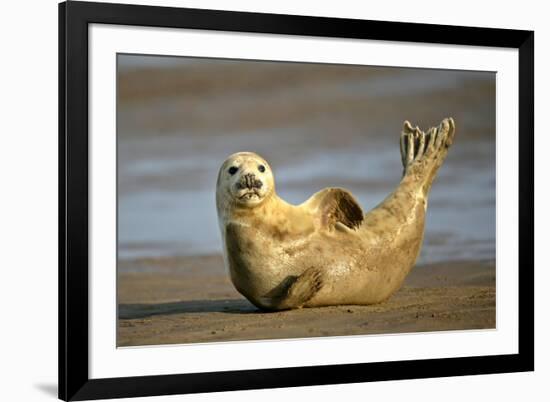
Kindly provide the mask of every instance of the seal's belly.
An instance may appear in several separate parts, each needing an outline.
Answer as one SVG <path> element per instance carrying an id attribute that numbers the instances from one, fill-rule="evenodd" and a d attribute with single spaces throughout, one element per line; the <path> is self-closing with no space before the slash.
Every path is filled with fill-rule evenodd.
<path id="1" fill-rule="evenodd" d="M 278 252 L 280 248 L 270 242 L 269 239 L 265 239 L 258 231 L 253 228 L 230 223 L 227 226 L 225 233 L 225 252 L 231 279 L 237 290 L 248 298 L 256 298 L 265 296 L 270 291 L 277 286 L 277 284 L 284 280 L 285 275 L 281 267 L 284 262 L 277 260 Z"/>
<path id="2" fill-rule="evenodd" d="M 303 238 L 290 241 L 282 241 L 266 236 L 263 232 L 251 227 L 230 223 L 225 229 L 225 250 L 228 266 L 232 281 L 237 289 L 248 298 L 263 297 L 282 289 L 303 272 L 308 266 L 321 263 L 316 259 L 311 257 L 319 254 L 313 241 L 309 238 Z"/>
<path id="3" fill-rule="evenodd" d="M 349 233 L 334 232 L 320 232 L 290 241 L 282 241 L 268 236 L 262 231 L 252 227 L 230 223 L 225 230 L 225 253 L 232 281 L 238 291 L 255 304 L 261 306 L 263 298 L 271 298 L 283 295 L 292 283 L 307 270 L 314 268 L 323 272 L 323 287 L 306 306 L 317 306 L 339 304 L 370 304 L 384 300 L 396 290 L 414 263 L 423 236 L 408 236 L 404 227 L 400 237 L 389 236 L 372 243 L 367 228 Z"/>

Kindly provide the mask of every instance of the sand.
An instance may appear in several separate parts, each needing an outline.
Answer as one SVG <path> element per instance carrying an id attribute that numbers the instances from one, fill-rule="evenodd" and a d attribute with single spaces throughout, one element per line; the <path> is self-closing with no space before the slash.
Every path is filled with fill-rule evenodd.
<path id="1" fill-rule="evenodd" d="M 439 263 L 415 267 L 400 290 L 386 302 L 370 306 L 339 306 L 266 313 L 257 309 L 234 289 L 223 267 L 221 256 L 209 256 L 168 258 L 151 258 L 120 262 L 118 277 L 118 347 L 128 346 L 248 340 L 298 338 L 347 335 L 400 333 L 453 330 L 488 329 L 495 328 L 495 261 L 465 261 Z"/>

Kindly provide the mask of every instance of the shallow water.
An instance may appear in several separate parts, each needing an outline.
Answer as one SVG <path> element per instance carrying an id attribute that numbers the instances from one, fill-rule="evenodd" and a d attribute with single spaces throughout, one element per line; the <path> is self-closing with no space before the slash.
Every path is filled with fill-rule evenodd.
<path id="1" fill-rule="evenodd" d="M 120 244 L 119 257 L 124 258 L 170 255 L 210 254 L 221 251 L 215 204 L 215 182 L 220 158 L 203 159 L 199 156 L 194 159 L 190 157 L 183 160 L 150 160 L 136 163 L 134 172 L 139 178 L 166 175 L 183 175 L 181 188 L 151 188 L 122 192 L 119 197 L 119 236 Z M 421 256 L 423 263 L 449 259 L 494 259 L 495 247 L 495 216 L 494 169 L 480 169 L 477 165 L 460 162 L 460 155 L 448 160 L 434 186 L 429 203 L 426 231 L 426 241 Z M 366 211 L 378 204 L 399 181 L 400 168 L 396 146 L 389 149 L 380 145 L 370 148 L 367 153 L 355 149 L 329 154 L 324 151 L 312 154 L 302 159 L 288 162 L 279 170 L 275 169 L 278 192 L 283 199 L 295 204 L 303 202 L 316 191 L 328 186 L 342 186 L 351 190 Z M 474 143 L 468 144 L 462 152 L 467 152 L 468 147 L 475 146 L 478 153 L 492 155 L 491 144 Z M 195 179 L 189 181 L 188 189 L 183 185 L 186 170 L 192 170 Z"/>
<path id="2" fill-rule="evenodd" d="M 352 191 L 366 212 L 384 199 L 400 180 L 401 168 L 398 141 L 401 123 L 406 118 L 435 124 L 448 115 L 455 117 L 458 127 L 456 141 L 434 185 L 429 202 L 425 242 L 419 262 L 491 259 L 495 258 L 495 148 L 494 125 L 494 75 L 488 73 L 440 72 L 406 69 L 393 69 L 379 76 L 372 73 L 317 83 L 311 87 L 282 84 L 271 90 L 224 90 L 222 84 L 216 97 L 182 93 L 119 101 L 118 164 L 118 217 L 119 259 L 220 253 L 221 247 L 215 205 L 215 183 L 219 165 L 231 153 L 244 150 L 257 151 L 270 162 L 274 171 L 279 196 L 294 204 L 303 202 L 316 191 L 329 186 L 343 187 Z M 213 117 L 201 127 L 204 109 Z M 159 63 L 158 72 L 173 64 L 164 61 Z M 139 63 L 132 59 L 130 71 L 139 70 Z M 157 73 L 148 71 L 150 80 L 158 79 Z M 189 66 L 184 63 L 179 67 L 185 75 Z M 149 58 L 145 64 L 149 70 L 154 63 Z M 335 111 L 326 117 L 325 110 Z M 364 110 L 357 102 L 364 102 Z"/>

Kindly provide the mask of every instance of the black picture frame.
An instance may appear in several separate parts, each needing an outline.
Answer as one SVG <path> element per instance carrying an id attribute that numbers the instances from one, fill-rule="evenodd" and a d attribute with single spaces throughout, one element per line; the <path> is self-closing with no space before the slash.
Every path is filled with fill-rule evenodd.
<path id="1" fill-rule="evenodd" d="M 534 32 L 516 30 L 361 20 L 253 13 L 70 1 L 59 5 L 59 398 L 66 400 L 81 400 L 206 392 L 421 378 L 528 371 L 534 370 L 534 99 Z M 514 48 L 519 50 L 519 234 L 519 341 L 517 354 L 320 366 L 117 378 L 90 379 L 88 373 L 89 362 L 88 337 L 88 263 L 89 259 L 88 220 L 88 25 L 93 23 L 297 35 Z"/>

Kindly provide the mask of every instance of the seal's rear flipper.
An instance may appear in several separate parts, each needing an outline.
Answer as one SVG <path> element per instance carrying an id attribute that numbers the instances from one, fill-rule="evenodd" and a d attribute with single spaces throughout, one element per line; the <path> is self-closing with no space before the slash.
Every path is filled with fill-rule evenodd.
<path id="1" fill-rule="evenodd" d="M 426 132 L 420 130 L 417 125 L 414 129 L 409 122 L 405 120 L 403 131 L 401 135 L 400 142 L 401 157 L 404 170 L 403 175 L 412 175 L 424 180 L 426 190 L 428 190 L 438 170 L 446 156 L 449 148 L 453 143 L 455 131 L 455 124 L 453 118 L 447 118 L 442 121 L 438 127 L 433 127 Z"/>

